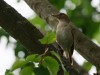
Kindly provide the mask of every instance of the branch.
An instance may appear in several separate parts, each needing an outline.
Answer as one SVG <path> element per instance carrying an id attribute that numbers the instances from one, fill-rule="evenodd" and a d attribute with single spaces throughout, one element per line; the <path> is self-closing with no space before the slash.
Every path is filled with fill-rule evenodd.
<path id="1" fill-rule="evenodd" d="M 100 61 L 99 63 L 100 59 L 100 47 L 95 44 L 86 36 L 75 27 L 74 26 L 75 25 L 71 25 L 73 26 L 74 39 L 74 44 L 75 48 L 74 46 L 75 50 L 77 50 L 83 57 L 94 65 L 98 67 L 100 67 Z M 42 18 L 55 30 L 56 30 L 56 26 L 58 21 L 50 15 L 60 13 L 46 0 L 25 0 L 26 2 L 37 14 L 38 15 Z"/>
<path id="2" fill-rule="evenodd" d="M 88 72 L 89 71 L 87 71 L 81 66 L 73 59 L 73 67 L 77 69 L 78 69 L 78 70 L 80 73 L 80 75 L 89 75 Z"/>
<path id="3" fill-rule="evenodd" d="M 18 41 L 21 42 L 24 47 L 26 47 L 26 50 L 27 48 L 30 52 L 35 53 L 39 53 L 37 54 L 41 53 L 40 54 L 44 52 L 45 46 L 46 45 L 41 45 L 41 43 L 37 40 L 39 39 L 43 37 L 43 36 L 38 29 L 35 28 L 28 20 L 23 17 L 18 13 L 11 7 L 8 5 L 2 0 L 0 0 L 0 26 L 5 30 Z"/>
<path id="4" fill-rule="evenodd" d="M 28 20 L 23 17 L 18 13 L 11 7 L 2 0 L 0 0 L 0 26 L 5 30 L 11 35 L 25 47 L 26 47 L 26 50 L 27 48 L 30 52 L 35 53 L 41 54 L 42 53 L 45 51 L 45 45 L 41 44 L 40 43 L 38 40 L 39 39 L 43 37 L 43 36 L 38 29 L 35 28 Z M 71 75 L 79 75 L 79 73 L 70 65 L 69 64 L 69 69 L 67 70 L 69 70 Z M 54 46 L 50 45 L 49 46 L 50 50 L 55 50 L 56 52 L 56 48 Z M 63 62 L 66 63 L 66 62 L 67 61 Z M 63 72 L 62 70 L 61 73 Z M 67 65 L 66 66 L 67 68 Z"/>

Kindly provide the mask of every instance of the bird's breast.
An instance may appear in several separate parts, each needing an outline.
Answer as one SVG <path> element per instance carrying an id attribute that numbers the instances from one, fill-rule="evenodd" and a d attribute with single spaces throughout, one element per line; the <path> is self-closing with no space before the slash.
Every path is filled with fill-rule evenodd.
<path id="1" fill-rule="evenodd" d="M 73 39 L 70 26 L 67 25 L 62 27 L 60 24 L 57 28 L 56 33 L 57 42 L 61 45 L 63 49 L 67 49 L 71 47 L 73 42 Z"/>

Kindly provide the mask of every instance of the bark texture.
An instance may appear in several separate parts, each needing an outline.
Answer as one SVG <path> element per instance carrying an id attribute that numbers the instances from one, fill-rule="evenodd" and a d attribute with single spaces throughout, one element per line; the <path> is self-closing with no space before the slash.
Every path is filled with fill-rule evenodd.
<path id="1" fill-rule="evenodd" d="M 13 37 L 18 41 L 21 42 L 24 47 L 26 47 L 26 50 L 27 48 L 30 52 L 35 53 L 40 53 L 40 54 L 44 52 L 45 46 L 46 45 L 41 45 L 41 44 L 38 40 L 42 38 L 43 36 L 38 29 L 37 29 L 29 22 L 28 21 L 28 20 L 23 17 L 19 14 L 11 7 L 8 5 L 2 0 L 0 0 L 0 26 L 6 31 Z"/>
<path id="2" fill-rule="evenodd" d="M 43 37 L 43 36 L 38 29 L 35 28 L 37 27 L 35 27 L 27 20 L 18 13 L 16 12 L 18 11 L 16 11 L 2 0 L 0 0 L 0 26 L 5 30 L 13 37 L 18 41 L 32 53 L 36 53 L 40 54 L 44 53 L 45 49 L 45 45 L 41 44 L 38 40 L 39 39 Z M 72 75 L 79 75 L 78 71 L 75 70 L 77 69 L 74 69 L 70 64 L 68 68 L 68 69 L 71 74 Z M 50 45 L 48 46 L 50 50 L 56 50 L 56 48 L 54 46 Z M 57 75 L 62 75 L 63 71 L 59 71 L 61 72 Z M 66 67 L 67 69 L 67 65 L 66 63 Z"/>
<path id="3" fill-rule="evenodd" d="M 100 47 L 95 44 L 86 36 L 73 25 L 74 40 L 74 42 L 75 50 L 79 52 L 86 60 L 90 62 L 94 65 L 98 67 L 100 67 Z M 55 18 L 50 15 L 60 13 L 46 0 L 25 0 L 27 4 L 32 8 L 30 9 L 33 9 L 37 14 L 38 15 L 43 19 L 55 30 L 56 30 L 56 26 L 58 22 Z"/>

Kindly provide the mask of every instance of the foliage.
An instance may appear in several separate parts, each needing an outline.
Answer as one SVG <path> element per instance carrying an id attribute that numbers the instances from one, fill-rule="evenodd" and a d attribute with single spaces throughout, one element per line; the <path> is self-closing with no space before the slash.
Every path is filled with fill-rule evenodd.
<path id="1" fill-rule="evenodd" d="M 65 1 L 67 0 L 49 0 L 50 4 L 51 3 L 59 10 L 64 7 Z"/>
<path id="2" fill-rule="evenodd" d="M 45 37 L 39 40 L 41 43 L 42 44 L 51 44 L 55 42 L 56 40 L 56 36 L 54 32 L 46 32 L 48 33 L 44 36 Z"/>
<path id="3" fill-rule="evenodd" d="M 92 65 L 92 64 L 88 62 L 84 62 L 83 67 L 85 69 L 88 71 L 91 69 Z"/>
<path id="4" fill-rule="evenodd" d="M 38 28 L 43 29 L 45 29 L 45 25 L 46 27 L 45 23 L 46 24 L 42 19 L 37 16 L 36 15 L 34 19 L 30 19 L 30 22 Z"/>
<path id="5" fill-rule="evenodd" d="M 100 24 L 100 19 L 99 21 L 95 21 L 93 17 L 94 16 L 97 14 L 100 14 L 99 13 L 96 9 L 91 6 L 91 1 L 89 0 L 77 0 L 79 1 L 75 0 L 72 0 L 72 1 L 76 6 L 77 7 L 73 10 L 68 9 L 67 13 L 68 11 L 68 15 L 73 23 L 78 27 L 82 29 L 83 33 L 87 35 L 88 37 L 93 38 L 94 38 L 96 32 L 97 33 L 98 32 Z M 97 41 L 99 42 L 98 38 Z M 94 14 L 95 12 L 96 14 Z"/>
<path id="6" fill-rule="evenodd" d="M 33 54 L 35 55 L 31 55 L 27 56 L 25 60 L 19 59 L 16 60 L 12 66 L 11 69 L 6 71 L 6 75 L 13 75 L 13 71 L 19 68 L 21 68 L 20 75 L 57 75 L 57 73 L 59 69 L 59 65 L 57 61 L 53 58 L 49 56 L 45 56 L 43 59 L 42 56 L 37 54 Z M 36 62 L 38 64 L 36 67 Z"/>

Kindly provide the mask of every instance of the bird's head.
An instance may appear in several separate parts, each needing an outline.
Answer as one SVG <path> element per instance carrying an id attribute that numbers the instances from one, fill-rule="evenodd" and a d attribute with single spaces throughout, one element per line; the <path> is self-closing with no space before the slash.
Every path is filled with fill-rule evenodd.
<path id="1" fill-rule="evenodd" d="M 66 14 L 62 13 L 57 13 L 59 14 L 53 14 L 52 16 L 56 17 L 57 19 L 61 21 L 62 20 L 67 21 L 69 24 L 70 20 Z"/>

